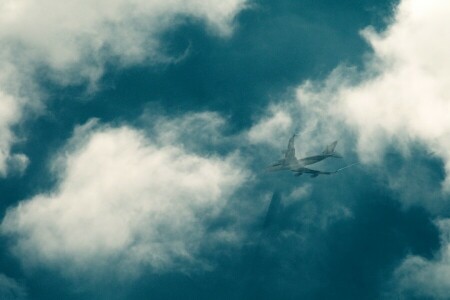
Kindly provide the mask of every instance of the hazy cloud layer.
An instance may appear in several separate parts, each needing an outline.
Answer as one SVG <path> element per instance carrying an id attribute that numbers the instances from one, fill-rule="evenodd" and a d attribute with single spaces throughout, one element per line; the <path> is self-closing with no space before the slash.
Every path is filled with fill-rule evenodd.
<path id="1" fill-rule="evenodd" d="M 148 267 L 154 271 L 183 270 L 207 267 L 207 263 L 198 256 L 205 241 L 209 250 L 214 249 L 215 245 L 234 243 L 238 238 L 238 234 L 223 227 L 211 231 L 206 227 L 221 211 L 235 191 L 249 178 L 242 163 L 238 164 L 238 154 L 232 154 L 224 157 L 215 155 L 200 156 L 188 151 L 180 144 L 158 142 L 145 136 L 143 132 L 127 126 L 113 127 L 96 125 L 94 121 L 76 129 L 72 139 L 57 159 L 53 168 L 59 181 L 53 190 L 22 202 L 15 208 L 9 210 L 2 224 L 2 233 L 12 237 L 15 245 L 13 250 L 26 266 L 42 265 L 59 269 L 65 274 L 111 270 L 125 276 Z"/>
<path id="2" fill-rule="evenodd" d="M 38 2 L 26 0 L 2 0 L 0 6 L 0 107 L 0 174 L 5 175 L 8 169 L 16 166 L 17 161 L 10 153 L 10 147 L 16 140 L 11 128 L 23 118 L 24 110 L 37 112 L 44 97 L 36 85 L 37 80 L 48 79 L 63 85 L 72 84 L 89 83 L 91 90 L 95 90 L 97 81 L 103 74 L 106 63 L 119 66 L 127 66 L 139 63 L 164 63 L 175 62 L 179 58 L 166 55 L 159 42 L 160 36 L 167 30 L 181 24 L 189 19 L 204 22 L 210 31 L 220 36 L 226 36 L 232 33 L 234 16 L 245 6 L 245 0 L 207 1 L 190 0 L 186 1 L 135 0 L 131 1 L 118 0 L 110 1 L 61 1 L 47 0 Z"/>
<path id="3" fill-rule="evenodd" d="M 450 220 L 446 219 L 437 222 L 441 232 L 441 238 L 443 246 L 434 260 L 428 260 L 419 256 L 409 256 L 396 271 L 395 275 L 395 279 L 397 283 L 396 289 L 397 293 L 405 294 L 409 297 L 431 297 L 434 299 L 448 299 L 450 296 L 450 247 L 449 249 L 450 240 L 449 236 L 450 232 Z"/>

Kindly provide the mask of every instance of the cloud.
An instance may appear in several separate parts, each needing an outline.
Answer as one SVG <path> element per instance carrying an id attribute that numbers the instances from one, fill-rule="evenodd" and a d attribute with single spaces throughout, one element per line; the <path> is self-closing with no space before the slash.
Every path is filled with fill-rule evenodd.
<path id="1" fill-rule="evenodd" d="M 249 177 L 237 154 L 199 156 L 179 144 L 159 142 L 136 129 L 125 125 L 116 127 L 96 124 L 95 120 L 77 128 L 71 140 L 55 161 L 53 169 L 57 177 L 57 184 L 53 190 L 35 196 L 19 203 L 17 207 L 8 210 L 2 224 L 2 233 L 14 239 L 13 251 L 26 266 L 43 266 L 58 269 L 65 275 L 94 274 L 111 271 L 125 277 L 136 274 L 147 268 L 156 272 L 208 267 L 208 263 L 202 259 L 201 252 L 205 249 L 213 250 L 220 245 L 233 244 L 239 236 L 225 227 L 210 230 L 207 225 L 218 216 L 229 200 Z"/>
<path id="2" fill-rule="evenodd" d="M 246 5 L 244 0 L 210 1 L 206 2 L 197 0 L 183 1 L 179 0 L 167 1 L 154 0 L 150 1 L 137 0 L 129 1 L 122 0 L 106 1 L 67 1 L 63 4 L 54 0 L 48 0 L 37 2 L 25 0 L 3 0 L 0 18 L 0 39 L 8 45 L 2 55 L 17 55 L 21 58 L 25 57 L 27 62 L 33 64 L 42 64 L 58 75 L 57 80 L 64 82 L 72 82 L 78 79 L 94 79 L 101 75 L 106 61 L 113 59 L 125 65 L 144 61 L 146 59 L 153 61 L 170 59 L 160 52 L 159 43 L 160 34 L 190 18 L 203 21 L 213 32 L 223 36 L 231 34 L 233 18 Z M 8 61 L 18 61 L 9 57 Z M 14 50 L 19 52 L 10 53 Z"/>
<path id="3" fill-rule="evenodd" d="M 164 116 L 156 116 L 147 112 L 143 116 L 145 123 L 152 124 L 157 138 L 160 143 L 169 144 L 181 144 L 186 148 L 197 153 L 209 153 L 214 149 L 229 142 L 232 137 L 223 135 L 223 131 L 226 130 L 227 120 L 217 113 L 209 111 L 183 115 L 177 118 L 168 118 Z"/>
<path id="4" fill-rule="evenodd" d="M 338 137 L 345 140 L 342 144 L 348 153 L 352 153 L 352 145 L 356 143 L 356 152 L 362 162 L 375 174 L 388 177 L 388 186 L 401 194 L 400 199 L 405 205 L 423 205 L 436 215 L 441 215 L 440 228 L 443 237 L 441 253 L 431 261 L 415 256 L 409 257 L 397 271 L 398 284 L 406 290 L 418 295 L 446 299 L 450 297 L 449 256 L 448 250 L 450 242 L 447 237 L 450 231 L 444 202 L 450 190 L 450 63 L 448 56 L 450 49 L 450 40 L 444 37 L 450 36 L 450 2 L 441 0 L 434 1 L 404 0 L 398 5 L 392 24 L 382 32 L 377 32 L 372 28 L 363 29 L 362 34 L 374 51 L 366 56 L 366 62 L 362 70 L 346 66 L 339 66 L 323 81 L 308 81 L 298 86 L 295 101 L 288 101 L 276 111 L 271 119 L 262 119 L 252 130 L 260 128 L 273 128 L 265 135 L 268 139 L 279 134 L 271 125 L 277 121 L 279 115 L 286 114 L 293 120 L 299 119 L 302 125 L 298 140 L 309 142 L 299 144 L 300 149 L 316 148 L 318 143 Z M 428 164 L 423 161 L 427 159 L 431 161 L 438 159 L 445 172 L 444 178 L 439 178 Z M 394 149 L 399 155 L 392 164 L 388 164 L 387 149 Z M 421 147 L 421 161 L 414 156 Z M 436 191 L 436 180 L 441 182 L 440 190 Z"/>
<path id="5" fill-rule="evenodd" d="M 361 32 L 373 48 L 373 53 L 368 56 L 363 72 L 348 66 L 339 66 L 323 81 L 307 81 L 297 88 L 296 101 L 280 106 L 272 119 L 262 121 L 253 128 L 267 127 L 276 120 L 275 115 L 288 114 L 292 120 L 299 119 L 302 125 L 299 139 L 323 142 L 323 138 L 343 137 L 350 141 L 356 141 L 358 155 L 363 162 L 370 164 L 381 162 L 387 147 L 394 147 L 406 156 L 410 153 L 411 146 L 419 144 L 444 161 L 446 172 L 450 172 L 450 120 L 448 116 L 450 109 L 450 66 L 447 58 L 450 42 L 442 38 L 450 34 L 446 16 L 450 9 L 450 4 L 444 1 L 432 1 L 425 4 L 418 0 L 404 0 L 398 5 L 393 22 L 385 31 L 378 33 L 371 28 L 367 28 Z M 444 190 L 450 190 L 450 179 L 446 179 L 443 185 Z M 272 129 L 272 135 L 278 134 Z"/>
<path id="6" fill-rule="evenodd" d="M 20 82 L 28 78 L 28 74 L 24 73 L 22 77 L 20 77 L 15 67 L 9 62 L 2 61 L 0 48 L 0 138 L 0 177 L 6 176 L 8 172 L 13 172 L 17 171 L 22 172 L 27 163 L 24 155 L 19 153 L 15 154 L 11 153 L 11 145 L 16 143 L 20 140 L 14 134 L 11 128 L 19 122 L 23 116 L 25 106 L 34 111 L 39 111 L 40 105 L 29 98 L 34 92 L 37 98 L 38 93 L 32 83 L 26 86 L 21 86 Z"/>
<path id="7" fill-rule="evenodd" d="M 170 1 L 154 0 L 148 1 L 144 0 L 82 1 L 72 0 L 63 2 L 52 0 L 36 1 L 22 0 L 5 0 L 0 3 L 0 99 L 1 110 L 0 115 L 0 174 L 6 175 L 11 145 L 17 141 L 11 128 L 23 119 L 25 111 L 34 113 L 42 112 L 42 101 L 45 97 L 37 82 L 43 78 L 64 85 L 88 83 L 91 90 L 95 90 L 97 81 L 103 75 L 106 64 L 124 67 L 141 63 L 147 64 L 176 62 L 179 58 L 166 55 L 160 42 L 161 34 L 189 20 L 199 21 L 205 24 L 210 32 L 222 37 L 229 36 L 233 29 L 233 22 L 236 14 L 246 6 L 246 0 L 205 1 L 195 0 L 174 0 Z"/>
<path id="8" fill-rule="evenodd" d="M 22 300 L 27 298 L 27 294 L 25 288 L 18 283 L 13 279 L 3 274 L 0 274 L 0 298 L 6 300 Z"/>
<path id="9" fill-rule="evenodd" d="M 368 65 L 365 73 L 352 75 L 362 77 L 362 81 L 355 85 L 338 79 L 342 75 L 342 71 L 332 75 L 326 85 L 326 93 L 331 101 L 327 103 L 326 115 L 339 120 L 357 133 L 358 141 L 358 150 L 362 159 L 367 162 L 376 161 L 387 145 L 394 144 L 401 150 L 408 147 L 411 143 L 420 143 L 427 147 L 446 162 L 448 172 L 450 122 L 446 114 L 450 112 L 449 85 L 450 75 L 446 52 L 450 49 L 450 43 L 441 37 L 450 33 L 448 27 L 442 24 L 447 22 L 442 11 L 450 12 L 450 5 L 442 1 L 434 1 L 425 5 L 418 0 L 408 0 L 400 2 L 394 22 L 385 32 L 377 33 L 370 29 L 363 30 L 363 34 L 373 47 L 374 56 Z M 309 105 L 308 93 L 313 92 L 310 86 L 304 85 L 299 90 L 299 101 L 305 108 Z M 449 183 L 445 183 L 447 189 Z"/>
<path id="10" fill-rule="evenodd" d="M 410 256 L 405 259 L 399 268 L 395 271 L 396 288 L 396 293 L 408 296 L 433 298 L 434 299 L 450 299 L 450 250 L 449 246 L 450 240 L 450 219 L 444 219 L 437 222 L 437 224 L 442 233 L 441 237 L 443 246 L 435 258 L 430 260 L 417 256 Z"/>
<path id="11" fill-rule="evenodd" d="M 292 120 L 290 115 L 280 106 L 271 106 L 267 115 L 248 131 L 248 138 L 251 143 L 267 143 L 275 145 L 279 145 L 280 139 L 284 135 L 286 131 L 292 127 Z"/>

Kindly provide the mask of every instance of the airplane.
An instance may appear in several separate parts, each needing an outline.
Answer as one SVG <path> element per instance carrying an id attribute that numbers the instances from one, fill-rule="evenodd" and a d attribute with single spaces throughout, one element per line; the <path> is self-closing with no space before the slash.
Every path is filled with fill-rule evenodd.
<path id="1" fill-rule="evenodd" d="M 337 144 L 337 141 L 335 141 L 326 147 L 322 153 L 318 155 L 297 159 L 295 153 L 295 147 L 294 143 L 296 134 L 295 134 L 289 139 L 287 150 L 283 151 L 285 157 L 268 167 L 268 171 L 275 171 L 290 170 L 297 169 L 304 166 L 314 164 L 323 160 L 330 157 L 339 158 L 343 157 L 334 151 Z"/>
<path id="2" fill-rule="evenodd" d="M 311 177 L 316 177 L 320 175 L 329 175 L 337 173 L 344 169 L 355 164 L 353 164 L 339 169 L 334 171 L 321 171 L 312 169 L 304 167 L 308 165 L 314 164 L 323 160 L 330 157 L 337 158 L 343 158 L 335 150 L 338 141 L 335 141 L 326 147 L 322 153 L 318 155 L 297 159 L 295 153 L 295 147 L 294 143 L 296 134 L 295 134 L 289 139 L 287 150 L 283 151 L 285 157 L 278 161 L 267 168 L 267 171 L 275 172 L 276 171 L 289 170 L 295 173 L 294 176 L 299 176 L 305 173 L 311 174 Z"/>

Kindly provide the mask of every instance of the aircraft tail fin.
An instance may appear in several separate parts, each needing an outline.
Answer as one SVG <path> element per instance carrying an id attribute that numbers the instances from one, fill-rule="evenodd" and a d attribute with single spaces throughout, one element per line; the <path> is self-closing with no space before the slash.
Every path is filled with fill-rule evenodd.
<path id="1" fill-rule="evenodd" d="M 327 146 L 326 147 L 322 153 L 324 155 L 330 155 L 332 157 L 338 158 L 342 158 L 342 157 L 339 153 L 335 152 L 336 144 L 337 146 L 337 141 L 334 141 L 334 142 L 330 144 Z"/>

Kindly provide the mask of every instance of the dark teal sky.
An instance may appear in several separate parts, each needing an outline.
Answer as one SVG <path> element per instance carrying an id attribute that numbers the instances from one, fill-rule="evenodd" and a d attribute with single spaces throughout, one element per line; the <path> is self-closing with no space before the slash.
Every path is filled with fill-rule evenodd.
<path id="1" fill-rule="evenodd" d="M 43 267 L 27 270 L 9 251 L 14 238 L 2 237 L 0 241 L 0 271 L 24 286 L 30 299 L 382 299 L 392 284 L 392 274 L 407 254 L 419 255 L 430 258 L 439 247 L 439 233 L 429 213 L 421 207 L 402 207 L 398 194 L 389 189 L 383 178 L 361 167 L 335 177 L 296 178 L 287 173 L 277 176 L 261 173 L 259 169 L 274 152 L 253 146 L 236 144 L 228 140 L 213 151 L 227 153 L 238 147 L 245 155 L 254 157 L 250 165 L 257 178 L 240 192 L 208 230 L 215 230 L 230 223 L 232 219 L 248 215 L 254 218 L 238 228 L 246 233 L 246 239 L 237 247 L 218 253 L 202 252 L 202 256 L 214 264 L 213 270 L 188 273 L 174 271 L 155 273 L 149 269 L 134 280 L 121 282 L 105 277 L 88 284 L 81 278 L 66 278 L 57 271 Z M 110 61 L 95 93 L 87 93 L 85 85 L 61 86 L 42 74 L 39 83 L 50 97 L 46 114 L 26 119 L 16 130 L 28 138 L 13 147 L 29 156 L 31 163 L 23 176 L 11 176 L 0 180 L 1 209 L 3 217 L 8 208 L 27 198 L 53 188 L 58 180 L 49 170 L 50 160 L 73 134 L 74 127 L 95 117 L 106 123 L 131 124 L 139 128 L 147 126 L 141 117 L 145 110 L 153 116 L 177 117 L 192 112 L 214 111 L 228 118 L 224 133 L 231 136 L 245 132 L 264 114 L 268 106 L 292 97 L 293 89 L 307 79 L 323 79 L 336 67 L 343 64 L 362 68 L 365 57 L 371 50 L 358 31 L 370 25 L 381 31 L 389 23 L 396 1 L 354 0 L 335 1 L 327 0 L 289 0 L 261 1 L 237 15 L 235 32 L 228 38 L 223 39 L 207 33 L 203 24 L 192 21 L 162 34 L 163 47 L 170 55 L 178 55 L 189 48 L 187 58 L 172 64 L 144 64 L 123 69 Z M 441 165 L 418 150 L 416 164 L 429 168 L 437 183 L 444 177 Z M 321 213 L 346 206 L 351 212 L 350 217 L 337 220 L 330 226 L 321 226 Z M 284 191 L 296 186 L 311 185 L 311 194 L 302 201 L 287 203 Z M 409 164 L 394 152 L 387 159 L 392 166 Z M 271 206 L 254 195 L 272 195 Z"/>

